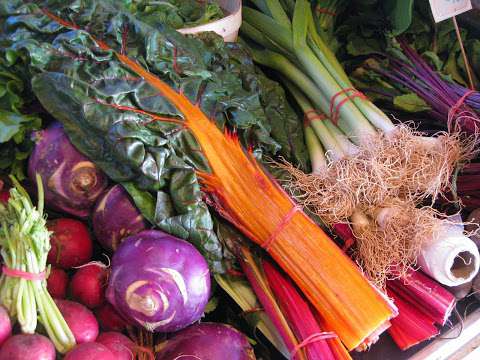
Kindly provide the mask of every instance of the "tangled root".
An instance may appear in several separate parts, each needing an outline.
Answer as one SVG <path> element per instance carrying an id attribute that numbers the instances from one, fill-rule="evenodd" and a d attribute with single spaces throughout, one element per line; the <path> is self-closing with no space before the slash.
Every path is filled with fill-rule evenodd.
<path id="1" fill-rule="evenodd" d="M 439 133 L 436 137 L 426 137 L 405 125 L 401 125 L 390 135 L 383 134 L 365 139 L 356 154 L 330 163 L 323 174 L 306 174 L 285 161 L 273 164 L 290 174 L 290 179 L 285 182 L 285 187 L 294 195 L 298 202 L 307 207 L 329 225 L 338 222 L 345 222 L 359 206 L 382 206 L 388 199 L 397 198 L 414 201 L 418 204 L 430 196 L 434 202 L 437 197 L 445 195 L 452 188 L 452 175 L 459 164 L 468 160 L 475 154 L 476 138 L 464 139 L 458 134 Z"/>
<path id="2" fill-rule="evenodd" d="M 343 222 L 350 217 L 357 205 L 357 199 L 352 191 L 349 180 L 353 177 L 348 168 L 342 168 L 338 166 L 334 169 L 329 169 L 323 174 L 307 174 L 287 162 L 274 163 L 275 165 L 288 173 L 289 177 L 283 183 L 284 187 L 296 200 L 300 204 L 319 217 L 326 225 L 331 226 L 336 223 Z"/>
<path id="3" fill-rule="evenodd" d="M 425 137 L 407 125 L 401 125 L 391 134 L 382 134 L 364 140 L 356 154 L 330 163 L 322 174 L 307 174 L 285 161 L 272 164 L 289 174 L 289 178 L 284 182 L 284 186 L 300 204 L 316 215 L 330 228 L 337 223 L 351 223 L 357 240 L 357 245 L 354 256 L 368 278 L 376 284 L 383 287 L 387 279 L 395 278 L 404 274 L 416 265 L 416 259 L 423 244 L 441 233 L 438 228 L 446 221 L 445 216 L 430 207 L 416 208 L 421 202 L 430 197 L 434 200 L 451 189 L 452 175 L 459 163 L 468 161 L 475 153 L 476 138 L 463 139 L 459 133 L 440 133 L 433 137 Z"/>
<path id="4" fill-rule="evenodd" d="M 435 201 L 440 196 L 451 190 L 453 173 L 458 165 L 471 159 L 475 154 L 477 141 L 476 137 L 464 138 L 458 133 L 450 133 L 442 132 L 433 137 L 427 137 L 406 125 L 400 125 L 392 134 L 383 134 L 367 139 L 361 147 L 362 157 L 367 163 L 375 180 L 389 187 L 389 197 L 394 196 L 411 199 L 418 202 L 430 196 Z"/>
<path id="5" fill-rule="evenodd" d="M 441 229 L 446 221 L 445 216 L 430 207 L 417 208 L 414 202 L 395 199 L 380 208 L 369 207 L 363 209 L 363 213 L 356 213 L 352 218 L 352 222 L 354 233 L 357 239 L 357 245 L 354 256 L 364 271 L 365 275 L 378 286 L 384 287 L 386 280 L 397 278 L 406 274 L 408 270 L 415 267 L 417 258 L 423 245 L 431 241 L 435 241 L 437 237 L 441 235 Z"/>

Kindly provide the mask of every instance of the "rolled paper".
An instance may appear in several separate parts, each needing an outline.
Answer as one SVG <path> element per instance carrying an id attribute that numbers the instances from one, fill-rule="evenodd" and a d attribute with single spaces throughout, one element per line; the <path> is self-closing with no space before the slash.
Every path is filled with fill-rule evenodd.
<path id="1" fill-rule="evenodd" d="M 442 284 L 449 286 L 458 286 L 469 282 L 475 277 L 479 270 L 480 261 L 480 257 L 478 249 L 474 242 L 463 234 L 462 228 L 452 224 L 447 224 L 442 226 L 438 236 L 434 237 L 422 247 L 420 255 L 418 258 L 418 264 L 424 272 Z"/>

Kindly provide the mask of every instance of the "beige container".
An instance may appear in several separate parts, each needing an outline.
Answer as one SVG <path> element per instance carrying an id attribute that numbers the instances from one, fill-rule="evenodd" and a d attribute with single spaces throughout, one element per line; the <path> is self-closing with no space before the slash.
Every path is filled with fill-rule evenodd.
<path id="1" fill-rule="evenodd" d="M 218 20 L 209 23 L 194 27 L 178 29 L 179 32 L 183 34 L 193 34 L 201 32 L 212 31 L 223 37 L 226 42 L 235 42 L 238 36 L 239 29 L 242 22 L 242 16 L 241 12 L 242 8 L 242 0 L 220 0 L 219 3 L 223 10 L 227 11 L 228 16 Z"/>

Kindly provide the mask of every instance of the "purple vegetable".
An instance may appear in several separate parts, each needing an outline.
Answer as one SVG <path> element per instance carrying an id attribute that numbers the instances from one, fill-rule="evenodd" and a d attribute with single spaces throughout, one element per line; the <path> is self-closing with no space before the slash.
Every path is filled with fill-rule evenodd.
<path id="1" fill-rule="evenodd" d="M 12 334 L 12 326 L 10 318 L 6 309 L 2 306 L 0 306 L 0 347 Z"/>
<path id="2" fill-rule="evenodd" d="M 162 232 L 154 230 L 146 230 L 125 239 L 115 253 L 112 259 L 111 273 L 106 295 L 109 301 L 121 315 L 133 322 L 144 327 L 150 331 L 167 332 L 177 331 L 200 319 L 208 301 L 210 289 L 210 276 L 207 263 L 200 253 L 189 243 Z"/>
<path id="3" fill-rule="evenodd" d="M 28 172 L 31 181 L 35 183 L 35 173 L 39 173 L 44 181 L 45 193 L 45 202 L 47 206 L 55 210 L 65 212 L 81 218 L 86 218 L 99 195 L 107 187 L 107 178 L 100 170 L 71 144 L 60 123 L 54 123 L 51 127 L 36 133 L 36 144 L 29 160 Z"/>
<path id="4" fill-rule="evenodd" d="M 224 324 L 212 323 L 202 323 L 193 325 L 177 334 L 157 347 L 158 353 L 155 360 L 173 360 L 183 358 L 187 359 L 230 360 L 244 360 L 255 359 L 254 352 L 247 339 L 244 335 L 232 327 Z"/>
<path id="5" fill-rule="evenodd" d="M 0 360 L 55 360 L 55 349 L 51 341 L 47 337 L 36 334 L 23 334 L 10 337 L 2 346 L 0 350 Z"/>
<path id="6" fill-rule="evenodd" d="M 98 200 L 92 215 L 93 230 L 96 238 L 101 245 L 107 250 L 114 251 L 122 240 L 128 236 L 138 233 L 146 228 L 146 224 L 144 218 L 136 207 L 128 194 L 121 185 L 115 185 L 102 195 Z"/>

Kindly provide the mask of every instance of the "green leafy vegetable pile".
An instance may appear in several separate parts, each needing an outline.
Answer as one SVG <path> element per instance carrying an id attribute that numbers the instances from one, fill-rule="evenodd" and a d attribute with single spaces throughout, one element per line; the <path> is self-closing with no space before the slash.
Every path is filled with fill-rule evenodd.
<path id="1" fill-rule="evenodd" d="M 116 182 L 124 184 L 147 219 L 163 230 L 192 242 L 201 250 L 214 271 L 222 271 L 222 249 L 213 228 L 212 217 L 202 196 L 195 169 L 208 170 L 208 166 L 193 136 L 185 129 L 174 124 L 156 121 L 137 112 L 120 110 L 105 103 L 134 108 L 163 116 L 180 117 L 175 108 L 145 81 L 124 68 L 111 52 L 102 50 L 90 37 L 89 33 L 118 51 L 128 54 L 201 107 L 221 128 L 228 127 L 237 131 L 242 142 L 247 146 L 252 146 L 256 155 L 260 157 L 263 153 L 280 154 L 290 160 L 303 165 L 307 164 L 301 124 L 285 100 L 283 90 L 257 70 L 245 50 L 237 44 L 225 44 L 217 35 L 207 34 L 200 38 L 184 37 L 166 25 L 152 26 L 126 12 L 119 12 L 111 1 L 88 0 L 79 9 L 77 1 L 50 0 L 33 3 L 12 0 L 0 5 L 0 14 L 5 19 L 2 24 L 2 40 L 6 50 L 28 60 L 28 65 L 22 71 L 32 77 L 33 91 L 47 111 L 62 123 L 75 146 L 99 166 Z M 42 9 L 46 9 L 88 31 L 68 29 L 45 15 Z"/>
<path id="2" fill-rule="evenodd" d="M 21 180 L 25 179 L 24 168 L 25 162 L 32 149 L 33 144 L 29 136 L 31 131 L 39 129 L 41 125 L 41 119 L 34 114 L 31 114 L 28 108 L 31 102 L 28 95 L 29 91 L 29 83 L 20 77 L 19 66 L 16 62 L 21 62 L 16 57 L 14 53 L 0 51 L 0 173 L 11 173 Z"/>

